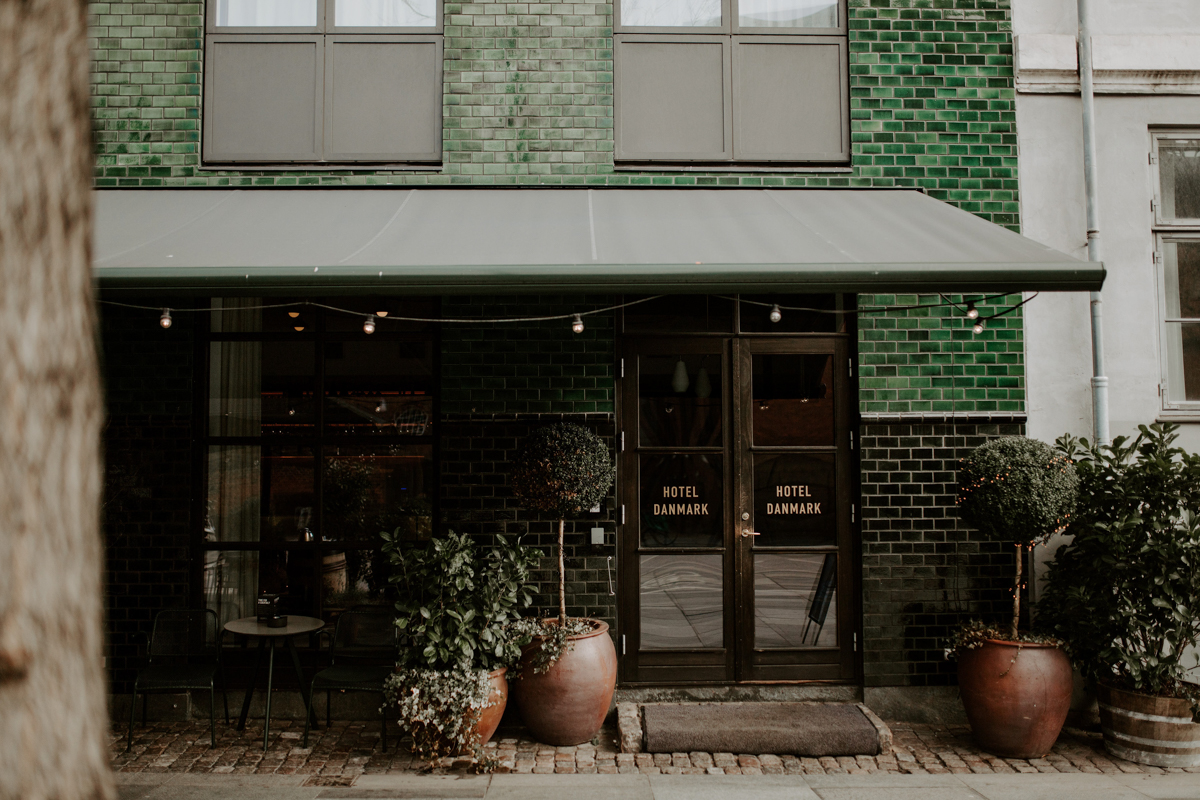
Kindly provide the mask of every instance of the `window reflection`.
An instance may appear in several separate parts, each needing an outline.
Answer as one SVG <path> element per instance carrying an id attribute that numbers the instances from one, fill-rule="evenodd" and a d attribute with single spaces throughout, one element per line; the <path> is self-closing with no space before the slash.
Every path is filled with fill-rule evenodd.
<path id="1" fill-rule="evenodd" d="M 720 547 L 723 542 L 723 489 L 722 456 L 714 454 L 643 455 L 639 459 L 640 520 L 642 545 L 646 547 Z"/>
<path id="2" fill-rule="evenodd" d="M 722 25 L 721 0 L 621 0 L 621 26 L 642 27 L 718 27 Z"/>
<path id="3" fill-rule="evenodd" d="M 718 648 L 723 647 L 723 599 L 722 558 L 719 554 L 703 555 L 646 555 L 640 557 L 640 650 Z"/>
<path id="4" fill-rule="evenodd" d="M 836 554 L 755 554 L 754 565 L 755 647 L 759 649 L 817 647 L 837 647 Z"/>
<path id="5" fill-rule="evenodd" d="M 436 18 L 437 0 L 336 0 L 335 25 L 342 27 L 435 27 L 438 22 Z"/>
<path id="6" fill-rule="evenodd" d="M 835 457 L 831 454 L 769 454 L 759 453 L 754 455 L 754 525 L 760 536 L 755 539 L 755 547 L 804 546 L 831 546 L 836 544 Z"/>
<path id="7" fill-rule="evenodd" d="M 643 356 L 639 358 L 639 421 L 640 445 L 645 446 L 716 447 L 722 446 L 722 382 L 721 359 L 720 355 L 682 355 L 673 357 Z"/>
<path id="8" fill-rule="evenodd" d="M 216 13 L 216 25 L 222 27 L 317 27 L 317 0 L 217 0 Z"/>
<path id="9" fill-rule="evenodd" d="M 342 435 L 383 435 L 424 436 L 433 434 L 432 371 L 432 344 L 427 341 L 406 342 L 382 339 L 368 341 L 327 342 L 325 346 L 325 420 L 330 433 Z"/>
<path id="10" fill-rule="evenodd" d="M 839 26 L 838 13 L 839 0 L 739 0 L 739 25 L 743 27 L 820 28 L 835 28 Z"/>
<path id="11" fill-rule="evenodd" d="M 834 444 L 834 420 L 832 356 L 824 354 L 754 354 L 753 359 L 752 389 L 753 441 L 756 446 L 820 446 Z"/>
<path id="12" fill-rule="evenodd" d="M 368 449 L 341 446 L 327 450 L 322 484 L 323 518 L 323 537 L 325 541 L 356 541 L 371 544 L 377 543 L 380 531 L 399 531 L 403 541 L 427 541 L 432 534 L 433 492 L 434 483 L 432 445 L 393 445 Z"/>
<path id="13" fill-rule="evenodd" d="M 1159 150 L 1161 191 L 1161 214 L 1164 219 L 1200 219 L 1200 139 L 1192 140 L 1160 140 Z"/>
<path id="14" fill-rule="evenodd" d="M 1168 319 L 1200 319 L 1200 242 L 1165 242 L 1164 266 Z M 1200 400 L 1200 324 L 1169 322 L 1166 327 L 1168 371 L 1171 378 L 1168 382 L 1168 399 L 1174 402 Z"/>

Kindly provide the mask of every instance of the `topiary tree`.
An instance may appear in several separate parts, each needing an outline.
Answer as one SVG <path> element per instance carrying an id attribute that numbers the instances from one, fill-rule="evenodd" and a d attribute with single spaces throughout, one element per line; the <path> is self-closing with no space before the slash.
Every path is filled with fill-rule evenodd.
<path id="1" fill-rule="evenodd" d="M 604 499 L 615 478 L 615 467 L 607 447 L 597 435 L 577 424 L 559 423 L 536 430 L 525 439 L 511 471 L 511 485 L 516 498 L 528 509 L 551 514 L 558 519 L 559 623 L 566 626 L 565 581 L 563 546 L 565 518 L 596 506 Z"/>
<path id="2" fill-rule="evenodd" d="M 993 440 L 975 449 L 970 456 L 959 461 L 957 503 L 960 518 L 989 538 L 1014 544 L 1018 549 L 1013 593 L 1013 615 L 1010 632 L 1013 640 L 1017 639 L 1024 552 L 1065 528 L 1075 507 L 1078 483 L 1073 462 L 1039 440 L 1011 435 Z"/>

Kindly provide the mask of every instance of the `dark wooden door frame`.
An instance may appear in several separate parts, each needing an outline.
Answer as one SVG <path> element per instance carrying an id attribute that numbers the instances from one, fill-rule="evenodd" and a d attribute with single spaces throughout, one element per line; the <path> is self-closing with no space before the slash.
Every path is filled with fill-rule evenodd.
<path id="1" fill-rule="evenodd" d="M 761 335 L 631 336 L 620 339 L 618 350 L 618 501 L 620 505 L 618 547 L 618 629 L 619 677 L 622 684 L 689 684 L 783 682 L 855 682 L 861 673 L 858 643 L 861 616 L 858 453 L 857 448 L 857 389 L 855 377 L 853 325 L 848 332 L 837 334 Z M 740 537 L 742 511 L 749 511 L 753 524 L 752 461 L 754 453 L 765 451 L 750 444 L 751 359 L 754 353 L 832 353 L 834 360 L 835 446 L 820 451 L 836 452 L 837 552 L 838 648 L 754 651 L 752 539 Z M 640 652 L 640 591 L 639 556 L 649 551 L 640 547 L 638 452 L 678 451 L 684 448 L 640 448 L 638 438 L 638 355 L 682 355 L 720 353 L 722 359 L 724 535 L 722 549 L 671 549 L 667 552 L 720 552 L 723 557 L 723 622 L 725 648 L 719 650 Z M 802 452 L 807 448 L 765 448 L 773 452 Z M 698 448 L 694 452 L 716 452 L 718 448 Z"/>

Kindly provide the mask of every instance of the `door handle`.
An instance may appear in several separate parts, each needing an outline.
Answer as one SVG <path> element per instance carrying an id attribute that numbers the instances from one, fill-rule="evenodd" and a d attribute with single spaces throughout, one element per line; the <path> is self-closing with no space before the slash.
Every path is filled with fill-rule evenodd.
<path id="1" fill-rule="evenodd" d="M 754 532 L 747 529 L 742 529 L 741 536 L 745 538 L 762 535 L 758 532 Z"/>

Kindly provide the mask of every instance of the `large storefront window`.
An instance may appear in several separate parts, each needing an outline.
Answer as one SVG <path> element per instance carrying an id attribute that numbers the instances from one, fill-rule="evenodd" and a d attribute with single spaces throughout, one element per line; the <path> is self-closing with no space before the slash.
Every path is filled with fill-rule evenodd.
<path id="1" fill-rule="evenodd" d="M 206 604 L 224 621 L 253 614 L 255 598 L 263 592 L 282 594 L 287 612 L 331 618 L 350 606 L 382 600 L 388 584 L 378 543 L 380 530 L 396 531 L 412 542 L 430 538 L 437 494 L 434 461 L 436 350 L 433 325 L 387 322 L 387 316 L 434 317 L 434 303 L 362 298 L 331 303 L 357 312 L 350 315 L 305 305 L 274 307 L 286 300 L 254 298 L 216 298 L 213 303 L 208 350 L 208 435 L 204 444 L 207 475 L 203 549 L 203 590 Z M 367 335 L 361 326 L 365 314 L 377 314 L 376 332 Z"/>

